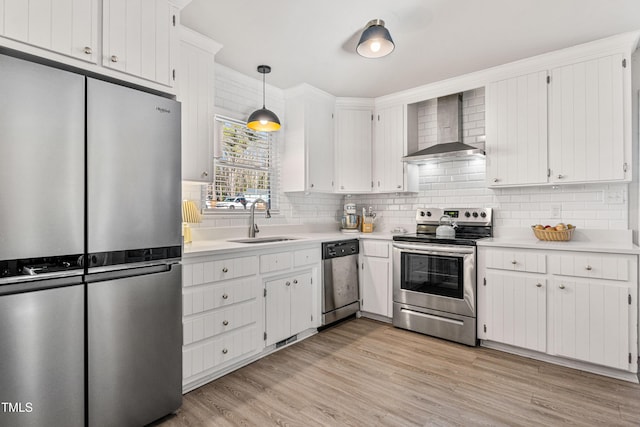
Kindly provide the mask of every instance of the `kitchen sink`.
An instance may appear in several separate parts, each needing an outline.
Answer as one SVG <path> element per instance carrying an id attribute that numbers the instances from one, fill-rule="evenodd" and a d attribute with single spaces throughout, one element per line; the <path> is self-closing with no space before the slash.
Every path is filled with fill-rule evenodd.
<path id="1" fill-rule="evenodd" d="M 298 240 L 300 239 L 294 237 L 278 236 L 272 236 L 270 237 L 251 238 L 241 239 L 236 239 L 228 240 L 229 242 L 240 243 L 254 244 L 263 243 L 269 243 L 289 241 Z"/>

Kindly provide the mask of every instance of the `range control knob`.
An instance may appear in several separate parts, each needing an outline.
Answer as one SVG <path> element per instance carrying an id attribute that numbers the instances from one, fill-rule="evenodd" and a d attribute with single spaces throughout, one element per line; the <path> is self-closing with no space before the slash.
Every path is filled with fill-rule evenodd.
<path id="1" fill-rule="evenodd" d="M 480 215 L 482 218 L 486 218 L 487 215 L 486 212 L 481 212 Z"/>
<path id="2" fill-rule="evenodd" d="M 478 213 L 477 212 L 473 212 L 473 217 L 476 218 L 478 217 Z"/>
<path id="3" fill-rule="evenodd" d="M 467 210 L 464 215 L 465 215 L 465 217 L 469 218 L 471 215 Z"/>
<path id="4" fill-rule="evenodd" d="M 433 216 L 432 215 L 430 211 L 427 211 L 426 215 L 429 217 Z"/>
<path id="5" fill-rule="evenodd" d="M 420 216 L 424 217 L 425 216 L 425 212 L 424 211 L 420 211 Z"/>

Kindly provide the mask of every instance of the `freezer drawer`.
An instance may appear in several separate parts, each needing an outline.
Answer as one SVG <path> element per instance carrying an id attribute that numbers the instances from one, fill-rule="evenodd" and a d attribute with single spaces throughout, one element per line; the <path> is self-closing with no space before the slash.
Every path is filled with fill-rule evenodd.
<path id="1" fill-rule="evenodd" d="M 84 426 L 84 285 L 77 285 L 39 291 L 0 296 L 0 403 L 0 426 Z"/>
<path id="2" fill-rule="evenodd" d="M 181 265 L 174 263 L 169 271 L 121 278 L 87 284 L 88 324 L 88 416 L 90 426 L 139 426 L 149 423 L 178 409 L 181 404 L 182 356 L 182 338 Z"/>

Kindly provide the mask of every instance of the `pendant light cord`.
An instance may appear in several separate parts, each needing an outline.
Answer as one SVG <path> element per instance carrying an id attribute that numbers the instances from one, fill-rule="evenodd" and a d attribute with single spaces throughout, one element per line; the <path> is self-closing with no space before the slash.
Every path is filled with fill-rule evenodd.
<path id="1" fill-rule="evenodd" d="M 265 109 L 266 108 L 265 97 L 266 84 L 265 83 L 265 76 L 266 74 L 264 69 L 262 73 L 263 75 L 263 109 Z"/>

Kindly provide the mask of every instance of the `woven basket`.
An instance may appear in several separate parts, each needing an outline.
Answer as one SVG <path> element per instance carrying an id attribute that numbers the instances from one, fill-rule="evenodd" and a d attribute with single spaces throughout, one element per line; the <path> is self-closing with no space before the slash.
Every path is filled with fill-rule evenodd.
<path id="1" fill-rule="evenodd" d="M 532 230 L 534 234 L 539 240 L 546 241 L 567 241 L 571 240 L 575 227 L 560 231 L 554 230 L 545 229 L 541 230 L 539 229 L 535 229 L 532 225 Z"/>

